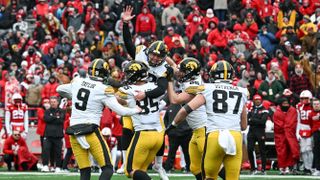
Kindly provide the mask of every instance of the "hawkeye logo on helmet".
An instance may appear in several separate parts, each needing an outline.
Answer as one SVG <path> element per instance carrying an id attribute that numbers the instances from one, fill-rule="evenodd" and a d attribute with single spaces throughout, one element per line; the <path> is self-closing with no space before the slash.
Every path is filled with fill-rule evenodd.
<path id="1" fill-rule="evenodd" d="M 196 62 L 193 62 L 191 61 L 186 64 L 186 68 L 188 68 L 192 70 L 194 70 L 198 67 Z"/>
<path id="2" fill-rule="evenodd" d="M 136 63 L 135 63 L 131 65 L 130 64 L 129 70 L 137 71 L 142 69 L 140 68 L 142 68 L 140 64 Z"/>

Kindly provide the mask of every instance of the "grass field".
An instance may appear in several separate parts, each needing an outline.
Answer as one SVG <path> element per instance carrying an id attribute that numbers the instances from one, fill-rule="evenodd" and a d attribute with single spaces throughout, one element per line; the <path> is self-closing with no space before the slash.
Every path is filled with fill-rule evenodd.
<path id="1" fill-rule="evenodd" d="M 52 173 L 28 172 L 24 173 L 16 172 L 0 172 L 0 180 L 79 180 L 79 173 L 64 173 L 58 174 Z M 272 179 L 291 180 L 300 179 L 298 180 L 303 180 L 320 179 L 320 177 L 306 176 L 294 176 L 290 175 L 290 176 L 268 175 L 261 176 L 261 175 L 252 176 L 248 175 L 241 175 L 240 179 L 243 180 L 265 180 Z M 194 180 L 195 178 L 190 174 L 170 174 L 169 177 L 170 180 Z M 111 180 L 124 180 L 129 179 L 123 175 L 119 175 L 115 174 L 114 175 Z M 98 174 L 93 172 L 91 180 L 98 180 Z M 159 178 L 157 174 L 151 173 L 152 179 L 155 180 L 159 180 Z"/>

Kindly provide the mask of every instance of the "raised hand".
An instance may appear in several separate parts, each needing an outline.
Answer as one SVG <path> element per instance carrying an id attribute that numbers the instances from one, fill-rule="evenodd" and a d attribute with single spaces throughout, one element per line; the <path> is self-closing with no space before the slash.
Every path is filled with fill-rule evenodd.
<path id="1" fill-rule="evenodd" d="M 123 21 L 128 23 L 130 21 L 136 16 L 134 15 L 132 15 L 133 7 L 131 6 L 126 6 L 123 12 L 122 19 Z"/>

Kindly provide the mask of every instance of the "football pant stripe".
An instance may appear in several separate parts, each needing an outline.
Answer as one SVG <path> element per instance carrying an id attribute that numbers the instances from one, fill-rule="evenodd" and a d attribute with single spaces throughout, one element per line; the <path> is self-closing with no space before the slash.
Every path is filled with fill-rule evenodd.
<path id="1" fill-rule="evenodd" d="M 202 177 L 205 178 L 206 176 L 204 166 L 204 161 L 206 154 L 207 144 L 208 134 L 206 134 L 205 142 L 204 147 L 202 159 L 201 166 L 202 171 L 201 174 L 202 172 Z"/>
<path id="2" fill-rule="evenodd" d="M 101 135 L 101 134 L 98 128 L 97 130 L 96 128 L 95 133 L 96 135 L 99 140 L 103 151 L 103 155 L 105 160 L 105 166 L 110 167 L 112 167 L 111 159 L 110 158 L 110 154 L 107 147 L 106 143 Z"/>
<path id="3" fill-rule="evenodd" d="M 130 149 L 128 154 L 127 167 L 126 169 L 129 175 L 131 173 L 133 169 L 132 170 L 133 160 L 134 152 L 140 136 L 140 131 L 136 131 L 138 132 L 135 132 L 131 147 L 129 147 Z"/>

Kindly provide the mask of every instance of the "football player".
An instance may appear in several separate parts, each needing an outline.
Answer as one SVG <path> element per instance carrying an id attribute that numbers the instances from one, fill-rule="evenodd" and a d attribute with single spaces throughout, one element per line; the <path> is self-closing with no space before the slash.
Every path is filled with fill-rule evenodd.
<path id="1" fill-rule="evenodd" d="M 134 131 L 134 135 L 129 147 L 127 156 L 125 172 L 128 177 L 131 177 L 135 180 L 149 180 L 151 179 L 146 172 L 148 167 L 152 162 L 163 143 L 164 139 L 164 133 L 163 128 L 160 122 L 160 111 L 165 104 L 161 102 L 162 96 L 155 98 L 151 98 L 147 97 L 142 100 L 138 101 L 135 100 L 135 94 L 138 90 L 143 91 L 147 91 L 156 88 L 156 84 L 152 82 L 148 82 L 148 66 L 142 62 L 136 61 L 132 61 L 127 64 L 124 70 L 126 81 L 128 85 L 120 88 L 119 91 L 123 99 L 126 99 L 129 107 L 133 107 L 137 105 L 142 109 L 142 112 L 131 116 L 133 124 Z M 152 137 L 152 141 L 150 141 L 150 137 Z"/>
<path id="2" fill-rule="evenodd" d="M 296 104 L 297 108 L 296 108 L 298 113 L 297 118 L 297 124 L 296 135 L 298 142 L 299 140 L 300 147 L 300 151 L 304 166 L 304 173 L 307 174 L 311 174 L 311 170 L 313 162 L 313 154 L 312 149 L 313 151 L 312 142 L 311 121 L 308 117 L 309 117 L 309 115 L 312 111 L 312 107 L 310 101 L 313 97 L 311 92 L 309 90 L 305 90 L 300 93 L 300 103 Z"/>
<path id="3" fill-rule="evenodd" d="M 5 123 L 6 129 L 8 136 L 12 135 L 12 129 L 16 128 L 14 127 L 19 127 L 22 131 L 21 136 L 24 138 L 26 138 L 28 132 L 29 120 L 28 111 L 28 107 L 26 104 L 22 103 L 22 96 L 18 93 L 14 93 L 12 97 L 12 99 L 13 103 L 8 105 L 5 112 Z"/>
<path id="4" fill-rule="evenodd" d="M 145 63 L 148 67 L 148 72 L 149 76 L 148 78 L 150 82 L 156 82 L 157 86 L 153 89 L 146 91 L 137 90 L 135 97 L 137 101 L 143 100 L 145 98 L 157 98 L 165 94 L 168 84 L 166 77 L 166 66 L 168 62 L 171 66 L 175 67 L 175 63 L 167 56 L 168 52 L 167 46 L 165 45 L 163 41 L 156 41 L 152 43 L 148 48 L 146 46 L 142 45 L 135 47 L 132 42 L 132 38 L 129 30 L 128 23 L 136 15 L 131 15 L 133 10 L 132 6 L 127 6 L 124 11 L 122 17 L 124 22 L 123 31 L 123 38 L 127 49 L 131 57 L 138 61 Z M 130 117 L 123 117 L 123 136 L 122 143 L 123 154 L 124 158 L 127 146 L 131 140 L 132 136 L 132 121 Z M 160 174 L 161 178 L 166 180 L 168 178 L 162 166 L 163 157 L 164 149 L 164 143 L 162 147 L 158 154 L 157 154 L 153 168 L 155 170 Z M 118 173 L 122 173 L 122 168 L 120 168 Z"/>
<path id="5" fill-rule="evenodd" d="M 79 166 L 81 176 L 81 180 L 85 180 L 90 179 L 91 170 L 90 168 L 91 164 L 89 158 L 89 152 L 95 159 L 101 168 L 102 172 L 100 176 L 100 180 L 111 179 L 113 172 L 113 166 L 111 162 L 109 149 L 99 129 L 101 115 L 104 107 L 108 107 L 120 115 L 132 115 L 141 112 L 141 108 L 137 107 L 129 108 L 121 106 L 114 95 L 114 91 L 112 87 L 104 85 L 102 82 L 108 77 L 110 72 L 108 63 L 101 59 L 96 59 L 90 63 L 88 70 L 88 77 L 84 78 L 75 78 L 71 83 L 58 86 L 57 91 L 61 96 L 72 99 L 72 114 L 70 120 L 70 126 L 65 132 L 70 135 L 70 140 L 73 151 Z"/>
<path id="6" fill-rule="evenodd" d="M 169 83 L 168 86 L 168 94 L 170 102 L 174 104 L 184 104 L 188 102 L 198 94 L 204 90 L 204 85 L 200 74 L 201 66 L 200 62 L 196 58 L 188 57 L 183 59 L 178 66 L 179 70 L 177 74 L 180 84 L 181 82 L 183 91 L 179 94 L 176 94 L 174 91 L 172 79 L 168 78 Z M 189 143 L 189 151 L 191 164 L 190 165 L 190 170 L 195 176 L 197 180 L 202 180 L 201 169 L 201 160 L 204 148 L 205 140 L 205 129 L 207 118 L 206 110 L 204 104 L 196 110 L 190 113 L 186 118 L 188 124 L 193 130 L 193 134 L 191 139 Z M 223 171 L 219 175 L 224 179 L 224 175 Z M 169 66 L 167 72 L 173 72 L 173 70 L 169 70 Z M 169 77 L 172 77 L 171 73 Z"/>
<path id="7" fill-rule="evenodd" d="M 226 179 L 231 180 L 239 180 L 242 157 L 242 138 L 241 131 L 247 128 L 247 114 L 245 106 L 247 99 L 247 89 L 235 86 L 231 84 L 234 73 L 232 66 L 227 62 L 223 60 L 214 64 L 210 71 L 210 76 L 214 83 L 205 84 L 205 90 L 201 92 L 197 95 L 179 111 L 172 123 L 173 127 L 181 122 L 189 114 L 203 105 L 205 105 L 208 119 L 207 120 L 207 132 L 205 145 L 202 160 L 202 176 L 206 179 L 217 179 L 220 167 L 223 164 L 225 168 L 226 175 Z"/>

